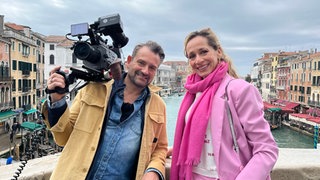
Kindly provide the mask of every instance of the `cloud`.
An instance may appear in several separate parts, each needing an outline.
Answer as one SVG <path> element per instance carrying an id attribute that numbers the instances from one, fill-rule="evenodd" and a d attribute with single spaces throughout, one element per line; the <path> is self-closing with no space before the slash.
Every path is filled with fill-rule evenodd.
<path id="1" fill-rule="evenodd" d="M 186 60 L 183 53 L 183 44 L 185 36 L 190 32 L 207 27 L 212 28 L 217 34 L 226 53 L 230 55 L 238 68 L 240 74 L 244 75 L 250 72 L 253 63 L 265 52 L 277 52 L 281 50 L 293 51 L 319 48 L 320 36 L 318 32 L 320 27 L 320 15 L 318 0 L 284 0 L 280 1 L 276 0 L 239 0 L 210 1 L 178 0 L 174 1 L 164 0 L 160 1 L 130 0 L 113 1 L 97 0 L 88 1 L 84 0 L 73 1 L 59 0 L 50 1 L 42 0 L 27 1 L 23 0 L 17 0 L 11 1 L 1 0 L 0 13 L 6 16 L 4 20 L 31 27 L 35 31 L 45 35 L 64 35 L 70 32 L 70 24 L 86 22 L 92 23 L 102 16 L 119 13 L 123 24 L 124 32 L 129 38 L 129 43 L 122 49 L 126 57 L 131 52 L 135 44 L 149 40 L 154 40 L 163 46 L 166 54 L 166 60 Z"/>

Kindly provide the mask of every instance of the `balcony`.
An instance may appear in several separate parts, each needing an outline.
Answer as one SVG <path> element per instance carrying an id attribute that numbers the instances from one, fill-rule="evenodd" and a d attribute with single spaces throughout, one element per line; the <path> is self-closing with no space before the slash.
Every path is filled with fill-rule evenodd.
<path id="1" fill-rule="evenodd" d="M 276 89 L 279 90 L 285 90 L 285 86 L 276 86 Z"/>
<path id="2" fill-rule="evenodd" d="M 0 77 L 0 82 L 12 82 L 13 78 L 12 76 L 5 77 L 1 76 Z"/>
<path id="3" fill-rule="evenodd" d="M 5 37 L 18 39 L 19 40 L 28 44 L 30 44 L 34 46 L 37 46 L 36 41 L 19 33 L 18 33 L 11 31 L 4 31 L 4 32 L 3 36 Z"/>
<path id="4" fill-rule="evenodd" d="M 1 102 L 0 105 L 0 111 L 7 110 L 5 109 L 10 109 L 14 108 L 13 104 L 15 103 L 12 101 L 8 101 L 6 102 Z"/>
<path id="5" fill-rule="evenodd" d="M 311 106 L 316 106 L 320 107 L 320 102 L 318 101 L 308 100 L 308 105 Z"/>
<path id="6" fill-rule="evenodd" d="M 29 93 L 31 91 L 31 87 L 23 87 L 22 90 L 23 93 Z"/>
<path id="7" fill-rule="evenodd" d="M 30 70 L 22 70 L 22 75 L 25 77 L 29 77 L 30 75 Z"/>

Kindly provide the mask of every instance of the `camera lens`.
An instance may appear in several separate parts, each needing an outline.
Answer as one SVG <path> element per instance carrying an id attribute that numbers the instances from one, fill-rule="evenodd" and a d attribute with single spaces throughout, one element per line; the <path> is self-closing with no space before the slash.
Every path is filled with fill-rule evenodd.
<path id="1" fill-rule="evenodd" d="M 80 42 L 76 44 L 74 49 L 74 53 L 77 58 L 81 60 L 85 60 L 91 62 L 91 63 L 95 63 L 99 61 L 101 56 L 100 51 L 89 44 L 85 42 Z"/>

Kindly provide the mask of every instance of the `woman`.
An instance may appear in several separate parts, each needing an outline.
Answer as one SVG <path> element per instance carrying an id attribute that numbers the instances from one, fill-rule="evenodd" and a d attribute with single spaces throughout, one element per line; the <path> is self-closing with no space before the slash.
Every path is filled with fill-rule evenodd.
<path id="1" fill-rule="evenodd" d="M 231 180 L 235 179 L 244 180 L 261 180 L 270 179 L 270 173 L 278 157 L 278 148 L 272 136 L 268 122 L 263 118 L 263 103 L 260 95 L 255 87 L 243 80 L 239 79 L 232 65 L 231 60 L 227 58 L 215 34 L 209 28 L 193 32 L 186 37 L 185 44 L 185 54 L 192 69 L 192 74 L 188 76 L 185 86 L 187 91 L 181 104 L 178 116 L 174 141 L 171 170 L 170 175 L 170 180 L 183 179 L 208 179 Z M 231 110 L 234 132 L 236 141 L 234 143 L 230 124 L 227 113 L 226 93 L 227 91 L 228 99 L 228 103 Z M 239 145 L 239 154 L 233 147 L 236 142 Z"/>

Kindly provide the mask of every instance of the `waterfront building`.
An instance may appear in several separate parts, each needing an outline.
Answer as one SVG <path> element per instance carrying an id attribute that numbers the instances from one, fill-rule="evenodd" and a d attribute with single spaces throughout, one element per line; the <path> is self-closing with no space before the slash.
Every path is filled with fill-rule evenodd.
<path id="1" fill-rule="evenodd" d="M 180 92 L 184 90 L 184 87 L 183 87 L 186 81 L 186 78 L 189 73 L 188 72 L 188 62 L 184 61 L 166 61 L 162 64 L 167 65 L 168 65 L 174 70 L 175 74 L 175 80 L 172 84 L 173 91 L 176 92 Z"/>
<path id="2" fill-rule="evenodd" d="M 163 97 L 166 96 L 170 95 L 172 92 L 172 87 L 175 82 L 175 73 L 174 69 L 171 68 L 171 66 L 163 64 L 160 64 L 160 65 L 154 78 L 153 83 L 155 85 L 162 88 L 162 89 L 159 93 L 159 95 Z"/>
<path id="3" fill-rule="evenodd" d="M 45 81 L 45 65 L 44 67 L 45 61 L 44 53 L 45 51 L 45 36 L 39 33 L 35 32 L 31 32 L 33 37 L 35 40 L 37 45 L 36 50 L 36 66 L 37 64 L 36 71 L 36 103 L 37 101 L 36 108 L 40 110 L 41 104 L 45 99 L 46 96 L 45 91 L 46 86 Z"/>
<path id="4" fill-rule="evenodd" d="M 273 56 L 272 58 L 271 56 L 271 73 L 270 90 L 270 101 L 272 102 L 276 100 L 277 99 L 276 92 L 276 87 L 277 81 L 276 76 L 277 78 L 277 72 L 278 58 L 277 56 Z"/>
<path id="5" fill-rule="evenodd" d="M 276 88 L 277 99 L 278 99 L 289 101 L 288 94 L 290 86 L 290 60 L 291 58 L 295 58 L 295 56 L 293 56 L 297 53 L 291 52 L 281 52 L 277 55 L 278 63 L 276 76 L 277 81 Z"/>
<path id="6" fill-rule="evenodd" d="M 301 108 L 300 111 L 301 113 L 305 113 L 307 108 L 309 108 L 307 103 L 310 98 L 311 92 L 311 77 L 312 63 L 309 57 L 309 55 L 308 51 L 300 51 L 291 61 L 291 65 L 290 83 L 289 100 L 293 102 L 295 102 L 301 104 Z"/>
<path id="7" fill-rule="evenodd" d="M 312 115 L 320 116 L 320 109 L 319 111 L 320 103 L 320 86 L 319 88 L 320 82 L 320 53 L 319 51 L 318 53 L 316 48 L 308 57 L 309 58 L 311 63 L 312 63 L 311 78 L 311 95 L 307 102 L 310 107 L 307 111 L 308 112 Z"/>
<path id="8" fill-rule="evenodd" d="M 264 53 L 262 57 L 257 60 L 254 64 L 251 73 L 251 78 L 252 82 L 251 83 L 258 88 L 258 89 L 261 94 L 263 100 L 269 102 L 271 101 L 270 92 L 271 75 L 272 71 L 271 65 L 272 57 L 277 53 Z"/>
<path id="9" fill-rule="evenodd" d="M 73 46 L 74 42 L 68 39 L 64 36 L 54 35 L 50 35 L 45 38 L 45 52 L 44 56 L 46 60 L 45 63 L 45 83 L 49 77 L 49 74 L 52 69 L 57 66 L 62 66 L 62 69 L 70 69 L 70 67 L 75 67 L 73 68 L 81 69 L 83 64 L 81 60 L 78 60 L 75 56 L 71 47 Z M 73 100 L 76 94 L 76 90 L 69 95 L 70 97 L 66 100 L 69 102 Z M 71 85 L 70 84 L 69 90 L 73 89 L 77 82 Z M 80 81 L 79 79 L 78 82 Z"/>
<path id="10" fill-rule="evenodd" d="M 260 78 L 261 70 L 261 63 L 262 63 L 259 58 L 255 63 L 254 61 L 253 67 L 252 67 L 250 75 L 251 75 L 251 82 L 254 86 L 258 88 L 258 89 L 261 94 L 261 88 L 260 90 L 261 86 L 260 84 L 261 76 Z"/>
<path id="11" fill-rule="evenodd" d="M 13 23 L 5 23 L 4 26 L 3 37 L 9 39 L 11 43 L 10 54 L 10 59 L 11 67 L 10 69 L 12 77 L 14 77 L 12 84 L 12 98 L 14 109 L 16 113 L 16 119 L 21 122 L 23 118 L 23 120 L 33 119 L 36 112 L 37 99 L 36 96 L 36 83 L 37 61 L 36 51 L 37 47 L 36 40 L 33 38 L 31 28 L 27 26 L 20 25 Z"/>
<path id="12" fill-rule="evenodd" d="M 3 21 L 4 16 L 0 14 L 0 134 L 4 133 L 8 131 L 8 126 L 7 121 L 8 121 L 13 118 L 15 114 L 12 110 L 14 108 L 12 98 L 12 88 L 11 90 L 12 85 L 12 81 L 13 79 L 11 75 L 10 69 L 11 65 L 10 60 L 10 49 L 11 43 L 8 38 L 3 37 L 3 31 L 4 33 L 3 24 L 4 26 Z"/>

